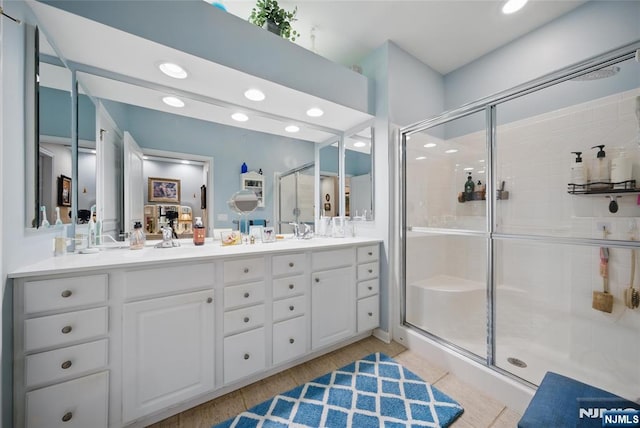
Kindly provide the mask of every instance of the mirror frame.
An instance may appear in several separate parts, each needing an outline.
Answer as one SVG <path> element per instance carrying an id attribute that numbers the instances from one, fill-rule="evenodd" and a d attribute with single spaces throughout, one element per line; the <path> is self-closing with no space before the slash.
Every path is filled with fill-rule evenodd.
<path id="1" fill-rule="evenodd" d="M 39 138 L 39 60 L 40 52 L 39 48 L 40 30 L 38 26 L 30 25 L 25 23 L 26 30 L 25 75 L 31 78 L 25 79 L 25 163 L 25 227 L 29 229 L 39 229 L 41 223 L 39 191 L 39 153 L 40 149 Z"/>

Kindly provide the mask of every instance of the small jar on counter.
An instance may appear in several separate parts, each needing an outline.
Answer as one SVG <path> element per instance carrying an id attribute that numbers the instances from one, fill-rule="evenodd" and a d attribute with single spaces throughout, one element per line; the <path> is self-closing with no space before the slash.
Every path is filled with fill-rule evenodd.
<path id="1" fill-rule="evenodd" d="M 134 225 L 133 231 L 130 237 L 130 250 L 136 250 L 144 248 L 145 240 L 146 242 L 146 237 L 143 230 L 141 222 L 136 221 Z"/>

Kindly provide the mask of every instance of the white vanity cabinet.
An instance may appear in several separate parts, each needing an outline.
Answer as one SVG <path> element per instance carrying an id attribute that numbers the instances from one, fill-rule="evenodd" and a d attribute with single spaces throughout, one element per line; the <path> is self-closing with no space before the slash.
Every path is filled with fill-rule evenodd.
<path id="1" fill-rule="evenodd" d="M 109 381 L 108 362 L 109 342 L 108 297 L 109 283 L 107 274 L 73 275 L 18 280 L 14 292 L 14 400 L 17 404 L 14 418 L 17 426 L 25 426 L 29 428 L 75 426 L 108 427 L 108 411 Z"/>
<path id="2" fill-rule="evenodd" d="M 278 365 L 304 355 L 308 347 L 308 335 L 309 327 L 307 315 L 309 311 L 307 254 L 302 253 L 291 253 L 272 257 L 273 311 L 272 349 L 273 366 Z"/>
<path id="3" fill-rule="evenodd" d="M 355 263 L 355 249 L 352 247 L 335 250 L 312 252 L 311 297 L 311 331 L 312 349 L 318 349 L 354 335 L 356 331 L 355 304 L 356 298 Z"/>
<path id="4" fill-rule="evenodd" d="M 373 329 L 379 326 L 379 245 L 370 245 L 368 246 L 357 247 L 357 329 L 358 333 Z"/>
<path id="5" fill-rule="evenodd" d="M 214 389 L 214 267 L 213 263 L 202 263 L 125 272 L 124 295 L 135 296 L 137 300 L 124 303 L 122 314 L 122 419 L 125 424 L 144 416 L 190 399 Z M 179 294 L 157 297 L 177 289 Z M 178 284 L 170 282 L 177 277 L 181 278 Z"/>
<path id="6" fill-rule="evenodd" d="M 220 247 L 209 246 L 163 250 L 148 248 L 135 252 L 113 250 L 95 257 L 101 265 L 90 265 L 91 256 L 71 255 L 53 260 L 39 270 L 12 273 L 14 296 L 14 424 L 16 428 L 61 427 L 143 427 L 363 337 L 379 325 L 379 241 L 347 238 L 321 242 L 290 240 L 281 243 L 236 247 L 222 253 Z"/>
<path id="7" fill-rule="evenodd" d="M 265 310 L 265 286 L 264 277 L 266 260 L 263 256 L 224 261 L 223 265 L 224 291 L 223 352 L 224 356 L 223 361 L 224 384 L 228 384 L 262 370 L 266 368 Z"/>

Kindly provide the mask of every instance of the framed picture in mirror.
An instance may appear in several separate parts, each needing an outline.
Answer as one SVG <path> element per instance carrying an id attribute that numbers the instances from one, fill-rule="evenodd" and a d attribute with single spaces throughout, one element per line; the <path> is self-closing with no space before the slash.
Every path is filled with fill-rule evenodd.
<path id="1" fill-rule="evenodd" d="M 71 207 L 71 200 L 72 182 L 71 178 L 63 175 L 60 175 L 58 179 L 58 206 L 67 207 Z"/>
<path id="2" fill-rule="evenodd" d="M 180 179 L 175 179 L 148 177 L 148 198 L 149 202 L 161 202 L 180 203 Z"/>

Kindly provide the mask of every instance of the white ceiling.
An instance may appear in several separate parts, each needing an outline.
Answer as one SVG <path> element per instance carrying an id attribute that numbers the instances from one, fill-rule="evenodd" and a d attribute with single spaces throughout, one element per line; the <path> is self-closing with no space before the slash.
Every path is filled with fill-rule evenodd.
<path id="1" fill-rule="evenodd" d="M 356 64 L 375 48 L 390 40 L 441 74 L 446 74 L 521 36 L 583 4 L 587 0 L 531 0 L 522 10 L 511 15 L 503 15 L 500 9 L 505 1 L 491 0 L 394 0 L 390 1 L 316 0 L 285 0 L 278 3 L 288 11 L 298 6 L 297 20 L 292 27 L 302 34 L 296 43 L 333 61 L 348 66 Z M 229 12 L 246 20 L 249 16 L 255 0 L 221 0 Z"/>

